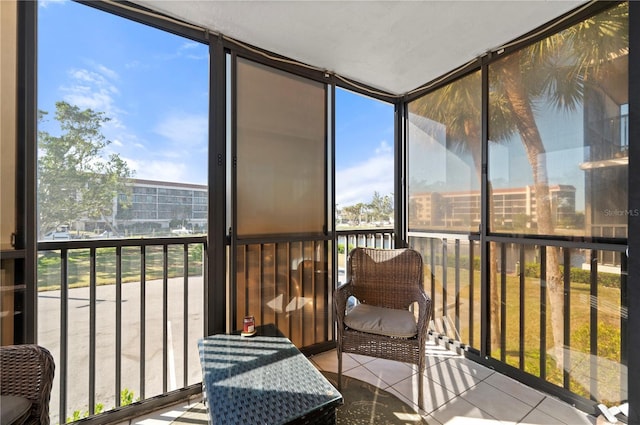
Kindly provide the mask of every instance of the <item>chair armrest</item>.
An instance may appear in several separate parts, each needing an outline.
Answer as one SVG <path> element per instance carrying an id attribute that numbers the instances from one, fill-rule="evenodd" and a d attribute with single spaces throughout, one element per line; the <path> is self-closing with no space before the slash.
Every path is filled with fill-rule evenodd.
<path id="1" fill-rule="evenodd" d="M 417 326 L 418 336 L 426 339 L 426 335 L 428 330 L 429 323 L 432 317 L 433 311 L 433 304 L 431 298 L 427 296 L 425 292 L 420 292 L 417 301 L 419 310 L 418 315 L 418 319 Z"/>
<path id="2" fill-rule="evenodd" d="M 350 281 L 349 281 L 337 287 L 334 293 L 334 304 L 336 316 L 338 323 L 338 328 L 341 329 L 344 327 L 344 319 L 346 310 L 346 306 L 348 298 L 353 295 L 353 289 L 352 285 Z"/>

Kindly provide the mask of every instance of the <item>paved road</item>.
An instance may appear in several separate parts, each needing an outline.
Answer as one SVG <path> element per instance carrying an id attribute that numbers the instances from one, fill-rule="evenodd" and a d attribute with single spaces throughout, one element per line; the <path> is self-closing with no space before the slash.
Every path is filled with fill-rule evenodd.
<path id="1" fill-rule="evenodd" d="M 67 417 L 71 416 L 74 410 L 88 411 L 89 377 L 90 311 L 89 288 L 69 289 L 68 312 L 68 369 L 66 374 L 67 396 Z M 96 304 L 96 358 L 95 397 L 96 403 L 102 403 L 105 410 L 115 406 L 116 310 L 115 284 L 97 287 Z M 134 392 L 134 400 L 140 396 L 140 369 L 141 323 L 140 282 L 122 284 L 122 318 L 121 387 Z M 163 303 L 162 280 L 146 282 L 145 346 L 145 398 L 162 393 L 163 373 Z M 51 401 L 52 424 L 59 423 L 61 363 L 60 358 L 60 324 L 61 310 L 60 291 L 49 291 L 38 294 L 38 343 L 51 351 L 55 359 L 56 371 Z M 168 280 L 168 368 L 167 373 L 169 390 L 182 387 L 184 383 L 183 349 L 184 345 L 184 302 L 183 277 Z M 187 385 L 200 382 L 201 374 L 197 349 L 197 340 L 203 336 L 203 277 L 196 277 L 189 280 L 187 355 L 188 364 Z"/>

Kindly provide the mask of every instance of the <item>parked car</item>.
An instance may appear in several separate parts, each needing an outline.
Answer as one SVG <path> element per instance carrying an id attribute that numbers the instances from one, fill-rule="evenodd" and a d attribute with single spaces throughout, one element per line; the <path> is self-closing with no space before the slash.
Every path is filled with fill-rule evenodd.
<path id="1" fill-rule="evenodd" d="M 72 237 L 70 233 L 66 231 L 54 231 L 46 234 L 44 237 L 45 240 L 68 240 L 72 239 Z"/>
<path id="2" fill-rule="evenodd" d="M 171 230 L 171 233 L 177 235 L 185 235 L 193 233 L 191 229 L 186 229 L 183 225 L 183 227 Z"/>

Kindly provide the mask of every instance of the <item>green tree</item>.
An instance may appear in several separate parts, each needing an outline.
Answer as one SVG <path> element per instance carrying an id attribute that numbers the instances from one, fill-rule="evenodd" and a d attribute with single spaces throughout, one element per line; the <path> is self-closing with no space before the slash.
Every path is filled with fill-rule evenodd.
<path id="1" fill-rule="evenodd" d="M 358 203 L 351 206 L 344 207 L 342 210 L 345 217 L 350 221 L 354 221 L 358 224 L 360 224 L 362 220 L 362 216 L 365 212 L 366 207 L 364 203 Z"/>
<path id="2" fill-rule="evenodd" d="M 375 191 L 371 202 L 367 205 L 367 209 L 371 212 L 371 218 L 375 221 L 379 221 L 383 220 L 388 221 L 393 213 L 393 199 L 391 195 L 381 196 L 379 192 Z"/>
<path id="3" fill-rule="evenodd" d="M 105 138 L 101 131 L 102 125 L 110 120 L 103 112 L 96 112 L 90 109 L 83 110 L 64 101 L 56 102 L 55 118 L 60 128 L 60 136 L 55 136 L 45 131 L 38 131 L 38 212 L 40 237 L 63 224 L 70 224 L 85 218 L 101 220 L 114 230 L 111 220 L 113 216 L 114 202 L 118 193 L 125 193 L 129 192 L 128 180 L 133 174 L 124 160 L 117 154 L 106 155 L 105 149 L 111 142 Z M 39 111 L 39 121 L 43 122 L 47 112 Z"/>

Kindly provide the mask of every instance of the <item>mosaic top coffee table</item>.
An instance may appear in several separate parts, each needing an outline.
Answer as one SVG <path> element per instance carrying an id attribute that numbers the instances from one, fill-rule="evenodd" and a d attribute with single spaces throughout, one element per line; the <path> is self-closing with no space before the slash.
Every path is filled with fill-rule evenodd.
<path id="1" fill-rule="evenodd" d="M 259 330 L 258 335 L 251 337 L 243 337 L 239 335 L 215 335 L 199 340 L 198 344 L 203 376 L 203 387 L 209 412 L 209 419 L 212 424 L 335 424 L 336 408 L 342 404 L 342 396 L 294 345 L 284 336 L 267 336 Z"/>

